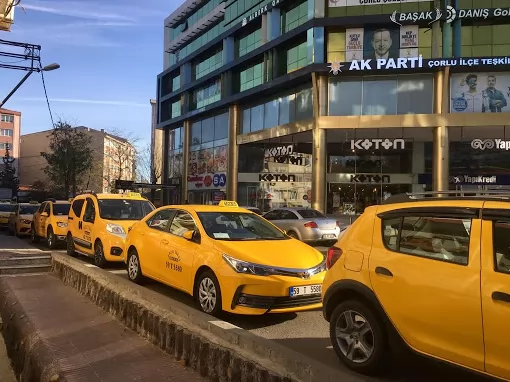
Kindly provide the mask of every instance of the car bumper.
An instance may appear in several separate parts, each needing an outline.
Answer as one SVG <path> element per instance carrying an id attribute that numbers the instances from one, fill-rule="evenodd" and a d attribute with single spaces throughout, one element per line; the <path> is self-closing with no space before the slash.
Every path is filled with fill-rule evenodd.
<path id="1" fill-rule="evenodd" d="M 340 228 L 330 230 L 326 230 L 310 228 L 301 232 L 301 240 L 305 242 L 333 241 L 338 239 L 340 232 Z"/>
<path id="2" fill-rule="evenodd" d="M 101 239 L 103 245 L 104 255 L 105 259 L 110 262 L 124 262 L 124 253 L 125 239 L 114 235 L 109 235 L 106 237 Z"/>
<path id="3" fill-rule="evenodd" d="M 317 293 L 303 296 L 290 296 L 290 287 L 319 285 L 322 287 L 325 272 L 320 273 L 306 280 L 297 277 L 275 276 L 265 276 L 242 275 L 231 271 L 234 275 L 221 278 L 220 285 L 222 293 L 222 300 L 223 310 L 236 314 L 249 315 L 260 315 L 268 313 L 283 313 L 317 309 L 322 308 L 322 300 L 321 293 Z"/>
<path id="4" fill-rule="evenodd" d="M 54 228 L 54 233 L 58 241 L 65 241 L 67 236 L 67 226 L 65 227 L 58 227 L 58 226 Z"/>
<path id="5" fill-rule="evenodd" d="M 10 219 L 1 217 L 0 220 L 0 227 L 8 227 L 9 221 L 9 220 Z"/>
<path id="6" fill-rule="evenodd" d="M 19 224 L 16 226 L 17 234 L 17 235 L 21 236 L 30 235 L 31 231 L 31 224 Z"/>

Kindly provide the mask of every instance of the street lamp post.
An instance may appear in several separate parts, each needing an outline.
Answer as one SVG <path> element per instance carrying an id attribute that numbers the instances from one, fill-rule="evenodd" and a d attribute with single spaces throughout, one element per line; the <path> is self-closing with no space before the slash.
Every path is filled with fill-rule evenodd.
<path id="1" fill-rule="evenodd" d="M 0 104 L 0 109 L 4 105 L 19 88 L 30 76 L 34 71 L 40 72 L 41 71 L 50 71 L 55 70 L 60 68 L 59 64 L 54 63 L 44 67 L 41 69 L 30 70 L 20 81 L 5 98 Z"/>

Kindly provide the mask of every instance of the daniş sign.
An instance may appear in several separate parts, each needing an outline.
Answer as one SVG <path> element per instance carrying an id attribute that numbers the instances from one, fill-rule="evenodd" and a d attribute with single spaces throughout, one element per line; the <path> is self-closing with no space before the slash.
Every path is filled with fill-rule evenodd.
<path id="1" fill-rule="evenodd" d="M 351 150 L 377 150 L 381 148 L 386 150 L 393 149 L 405 149 L 405 139 L 392 139 L 394 140 L 386 139 L 360 139 L 358 140 L 351 140 Z"/>
<path id="2" fill-rule="evenodd" d="M 463 9 L 457 10 L 451 6 L 447 6 L 447 13 L 446 22 L 450 23 L 457 19 L 486 19 L 491 18 L 510 17 L 510 8 L 490 8 L 468 9 Z"/>
<path id="3" fill-rule="evenodd" d="M 343 64 L 339 62 L 333 62 L 328 65 L 329 72 L 336 75 L 342 72 L 342 68 L 347 66 L 349 71 L 383 70 L 408 69 L 418 69 L 426 67 L 432 68 L 443 67 L 470 67 L 482 65 L 491 66 L 497 66 L 510 65 L 510 57 L 465 58 L 441 59 L 430 59 L 424 60 L 420 55 L 419 57 L 378 59 L 373 59 L 353 60 L 352 62 Z"/>

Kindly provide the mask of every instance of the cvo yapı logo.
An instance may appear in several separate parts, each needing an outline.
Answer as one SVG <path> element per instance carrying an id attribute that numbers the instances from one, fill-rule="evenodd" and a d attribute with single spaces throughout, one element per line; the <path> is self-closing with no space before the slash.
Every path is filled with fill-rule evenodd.
<path id="1" fill-rule="evenodd" d="M 508 141 L 500 139 L 487 139 L 483 140 L 479 139 L 475 139 L 471 142 L 471 146 L 473 149 L 482 150 L 490 150 L 495 148 L 497 149 L 506 150 L 510 150 L 510 141 Z"/>

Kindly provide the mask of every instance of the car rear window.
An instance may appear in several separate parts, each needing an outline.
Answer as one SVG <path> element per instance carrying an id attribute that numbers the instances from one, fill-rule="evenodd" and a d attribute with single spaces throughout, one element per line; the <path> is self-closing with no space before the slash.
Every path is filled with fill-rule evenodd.
<path id="1" fill-rule="evenodd" d="M 318 211 L 313 209 L 303 209 L 296 211 L 304 218 L 308 218 L 306 219 L 313 218 L 323 218 L 326 216 L 324 215 Z"/>

